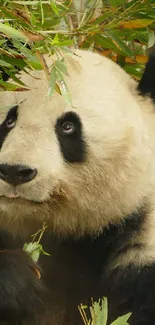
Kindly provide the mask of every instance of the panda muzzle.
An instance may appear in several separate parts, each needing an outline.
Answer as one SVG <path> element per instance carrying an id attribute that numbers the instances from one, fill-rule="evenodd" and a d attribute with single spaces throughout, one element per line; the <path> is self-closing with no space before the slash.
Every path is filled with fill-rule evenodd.
<path id="1" fill-rule="evenodd" d="M 37 169 L 33 169 L 27 166 L 21 165 L 16 165 L 0 164 L 0 179 L 11 185 L 15 186 L 23 184 L 31 181 L 36 177 L 37 173 Z"/>

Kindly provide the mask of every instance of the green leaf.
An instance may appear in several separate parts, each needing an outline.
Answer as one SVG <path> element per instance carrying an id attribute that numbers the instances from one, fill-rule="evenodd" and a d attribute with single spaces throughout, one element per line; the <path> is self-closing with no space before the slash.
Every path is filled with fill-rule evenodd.
<path id="1" fill-rule="evenodd" d="M 11 27 L 11 26 L 4 24 L 0 22 L 0 32 L 3 33 L 12 38 L 18 39 L 23 41 L 26 42 L 28 41 L 28 38 L 23 33 L 18 30 L 15 30 L 17 29 Z"/>
<path id="2" fill-rule="evenodd" d="M 51 71 L 50 80 L 48 92 L 47 96 L 48 95 L 50 97 L 51 97 L 55 90 L 56 86 L 56 68 L 57 67 L 53 66 Z"/>
<path id="3" fill-rule="evenodd" d="M 28 6 L 31 5 L 29 6 L 33 5 L 31 6 L 39 5 L 41 0 L 35 1 L 36 0 L 32 1 L 34 0 L 30 1 L 14 1 L 10 0 L 14 3 L 19 4 L 24 6 Z M 42 0 L 42 3 L 47 4 L 49 4 L 49 1 L 44 1 Z"/>
<path id="4" fill-rule="evenodd" d="M 106 297 L 105 296 L 103 300 L 102 298 L 102 304 L 101 309 L 103 312 L 103 316 L 102 319 L 103 317 L 102 321 L 102 325 L 106 325 L 107 324 L 108 316 L 108 302 Z"/>
<path id="5" fill-rule="evenodd" d="M 44 23 L 44 16 L 43 5 L 42 0 L 40 0 L 41 16 L 41 18 L 42 26 Z"/>
<path id="6" fill-rule="evenodd" d="M 108 307 L 107 298 L 103 298 L 102 301 L 100 298 L 98 302 L 94 302 L 92 306 L 91 308 L 90 306 L 91 317 L 92 315 L 92 321 L 93 325 L 105 325 L 107 324 L 108 314 Z"/>
<path id="7" fill-rule="evenodd" d="M 100 4 L 100 0 L 95 0 L 94 2 L 93 0 L 91 4 L 91 1 L 87 1 L 84 9 L 85 9 L 82 16 L 81 21 L 80 20 L 78 28 L 80 28 L 84 26 L 87 22 L 89 22 L 92 17 L 94 13 L 94 11 L 98 6 Z"/>
<path id="8" fill-rule="evenodd" d="M 3 7 L 1 9 L 3 13 L 4 16 L 10 18 L 11 18 L 11 20 L 15 22 L 18 21 L 18 23 L 19 23 L 23 26 L 21 27 L 28 28 L 30 27 L 30 25 L 27 20 L 23 18 L 23 17 L 19 15 L 15 12 L 12 10 L 7 9 L 9 8 Z"/>
<path id="9" fill-rule="evenodd" d="M 137 79 L 140 79 L 142 74 L 143 68 L 144 67 L 140 64 L 125 64 L 124 67 L 123 67 L 126 72 Z"/>
<path id="10" fill-rule="evenodd" d="M 117 48 L 125 55 L 131 57 L 133 57 L 133 53 L 132 51 L 119 36 L 118 36 L 116 31 L 112 30 L 106 30 L 106 34 L 110 37 Z"/>
<path id="11" fill-rule="evenodd" d="M 12 66 L 16 66 L 22 69 L 27 66 L 26 65 L 26 64 L 24 60 L 22 59 L 9 57 L 7 56 L 1 56 L 2 58 L 3 59 L 8 63 L 12 65 Z"/>
<path id="12" fill-rule="evenodd" d="M 136 20 L 132 20 L 121 22 L 120 22 L 119 26 L 123 28 L 131 29 L 135 29 L 142 28 L 146 27 L 154 22 L 154 20 L 148 19 L 134 19 Z"/>
<path id="13" fill-rule="evenodd" d="M 61 47 L 67 46 L 71 46 L 73 44 L 74 40 L 73 39 L 71 40 L 66 40 L 57 42 L 56 45 L 60 47 L 63 46 Z"/>
<path id="14" fill-rule="evenodd" d="M 64 74 L 68 76 L 68 73 L 67 68 L 65 64 L 64 59 L 60 60 L 56 60 L 55 62 L 55 65 L 58 70 Z"/>
<path id="15" fill-rule="evenodd" d="M 25 243 L 23 247 L 23 250 L 29 254 L 35 262 L 37 262 L 40 256 L 42 248 L 41 244 L 39 244 L 36 242 L 30 242 L 29 244 Z"/>
<path id="16" fill-rule="evenodd" d="M 102 49 L 112 49 L 116 51 L 117 51 L 117 47 L 116 46 L 112 41 L 113 40 L 109 39 L 107 35 L 101 34 L 102 35 L 98 34 L 96 36 L 95 34 L 94 40 L 96 44 L 102 47 L 104 48 Z"/>
<path id="17" fill-rule="evenodd" d="M 50 4 L 54 13 L 58 16 L 59 16 L 59 10 L 55 3 L 53 2 L 54 1 L 50 2 Z"/>
<path id="18" fill-rule="evenodd" d="M 52 47 L 54 45 L 57 45 L 59 42 L 59 35 L 57 33 L 51 43 Z"/>
<path id="19" fill-rule="evenodd" d="M 127 325 L 128 323 L 127 322 L 131 315 L 131 313 L 129 313 L 125 315 L 117 318 L 115 321 L 110 324 L 111 325 Z"/>
<path id="20" fill-rule="evenodd" d="M 61 91 L 61 93 L 65 100 L 67 104 L 71 105 L 71 100 L 67 85 L 61 72 L 57 69 L 56 71 L 58 83 Z"/>
<path id="21" fill-rule="evenodd" d="M 37 21 L 35 16 L 31 11 L 31 17 L 30 18 L 32 26 L 36 26 Z"/>
<path id="22" fill-rule="evenodd" d="M 113 14 L 110 10 L 106 12 L 101 15 L 91 22 L 92 25 L 97 25 L 103 23 L 107 18 L 111 18 L 113 15 Z"/>
<path id="23" fill-rule="evenodd" d="M 3 60 L 0 59 L 0 66 L 5 67 L 12 67 L 11 64 L 8 63 Z"/>
<path id="24" fill-rule="evenodd" d="M 155 35 L 153 31 L 149 31 L 151 32 L 148 32 L 148 48 L 152 47 L 155 43 Z"/>
<path id="25" fill-rule="evenodd" d="M 7 82 L 3 82 L 5 81 L 0 80 L 0 88 L 5 89 L 3 90 L 14 91 L 24 91 L 29 90 L 29 88 L 23 87 L 19 87 L 19 85 L 14 84 Z"/>
<path id="26" fill-rule="evenodd" d="M 122 3 L 125 1 L 121 0 L 109 0 L 110 5 L 114 7 L 120 6 L 124 4 Z"/>
<path id="27" fill-rule="evenodd" d="M 25 87 L 27 86 L 19 79 L 15 76 L 15 72 L 17 71 L 13 72 L 15 71 L 10 71 L 10 69 L 8 69 L 4 68 L 4 71 L 11 77 L 9 78 L 13 78 L 11 79 L 13 80 L 17 83 Z"/>
<path id="28" fill-rule="evenodd" d="M 37 70 L 42 70 L 42 65 L 41 64 L 36 57 L 33 57 L 31 56 L 29 57 L 24 61 L 29 65 L 34 69 Z"/>
<path id="29" fill-rule="evenodd" d="M 34 262 L 38 262 L 38 260 L 41 254 L 48 256 L 50 256 L 50 254 L 49 254 L 43 250 L 42 245 L 37 242 L 31 242 L 27 244 L 27 243 L 24 244 L 23 249 L 23 250 L 29 254 L 34 261 Z"/>

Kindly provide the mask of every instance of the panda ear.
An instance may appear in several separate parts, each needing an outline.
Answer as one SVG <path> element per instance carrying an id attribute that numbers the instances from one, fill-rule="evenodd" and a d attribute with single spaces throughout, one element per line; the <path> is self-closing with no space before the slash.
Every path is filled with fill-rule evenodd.
<path id="1" fill-rule="evenodd" d="M 149 58 L 147 64 L 146 64 L 144 72 L 138 86 L 138 91 L 139 91 L 141 95 L 149 95 L 155 103 L 155 52 L 149 55 Z"/>

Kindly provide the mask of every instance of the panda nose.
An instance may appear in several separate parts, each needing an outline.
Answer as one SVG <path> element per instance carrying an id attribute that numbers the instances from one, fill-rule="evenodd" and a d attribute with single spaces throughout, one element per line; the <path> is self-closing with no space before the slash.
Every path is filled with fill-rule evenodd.
<path id="1" fill-rule="evenodd" d="M 32 169 L 26 166 L 20 165 L 16 165 L 0 164 L 0 179 L 10 184 L 15 186 L 18 185 L 29 182 L 35 178 L 37 174 L 37 169 Z"/>

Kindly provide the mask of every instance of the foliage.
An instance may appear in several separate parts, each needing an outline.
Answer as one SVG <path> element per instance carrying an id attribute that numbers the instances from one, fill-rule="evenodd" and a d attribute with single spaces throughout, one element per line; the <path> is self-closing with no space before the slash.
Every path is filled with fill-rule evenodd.
<path id="1" fill-rule="evenodd" d="M 21 82 L 18 73 L 20 69 L 29 73 L 33 69 L 44 69 L 44 70 L 51 84 L 50 94 L 56 88 L 61 93 L 65 88 L 65 94 L 68 92 L 64 81 L 65 67 L 62 57 L 63 51 L 69 51 L 70 47 L 90 48 L 112 58 L 112 60 L 116 61 L 130 74 L 136 78 L 140 78 L 144 64 L 147 60 L 146 52 L 148 47 L 153 46 L 155 39 L 154 33 L 155 27 L 155 0 L 30 0 L 0 0 L 0 88 L 3 90 L 25 90 L 26 86 Z M 52 73 L 47 70 L 46 64 L 44 57 L 45 52 L 51 54 L 56 53 L 57 63 L 53 62 Z M 13 82 L 6 82 L 6 75 L 10 76 Z"/>
<path id="2" fill-rule="evenodd" d="M 50 256 L 51 255 L 46 252 L 45 252 L 41 244 L 40 243 L 41 240 L 47 227 L 44 223 L 42 229 L 38 230 L 36 233 L 31 236 L 32 237 L 32 241 L 27 244 L 27 243 L 24 244 L 23 249 L 26 252 L 30 255 L 33 260 L 33 261 L 37 263 L 41 254 L 48 256 Z"/>
<path id="3" fill-rule="evenodd" d="M 89 308 L 88 307 L 81 304 L 79 307 L 79 309 L 81 316 L 83 320 L 84 325 L 105 325 L 107 324 L 108 316 L 108 305 L 107 298 L 102 298 L 104 299 L 99 299 L 99 301 L 97 302 L 93 302 L 92 300 L 92 306 Z M 111 325 L 127 325 L 129 324 L 128 321 L 131 315 L 131 313 L 129 313 L 127 314 L 122 316 L 117 318 L 117 319 L 110 324 Z M 88 319 L 87 313 L 85 313 L 89 310 L 90 315 L 90 319 Z"/>

